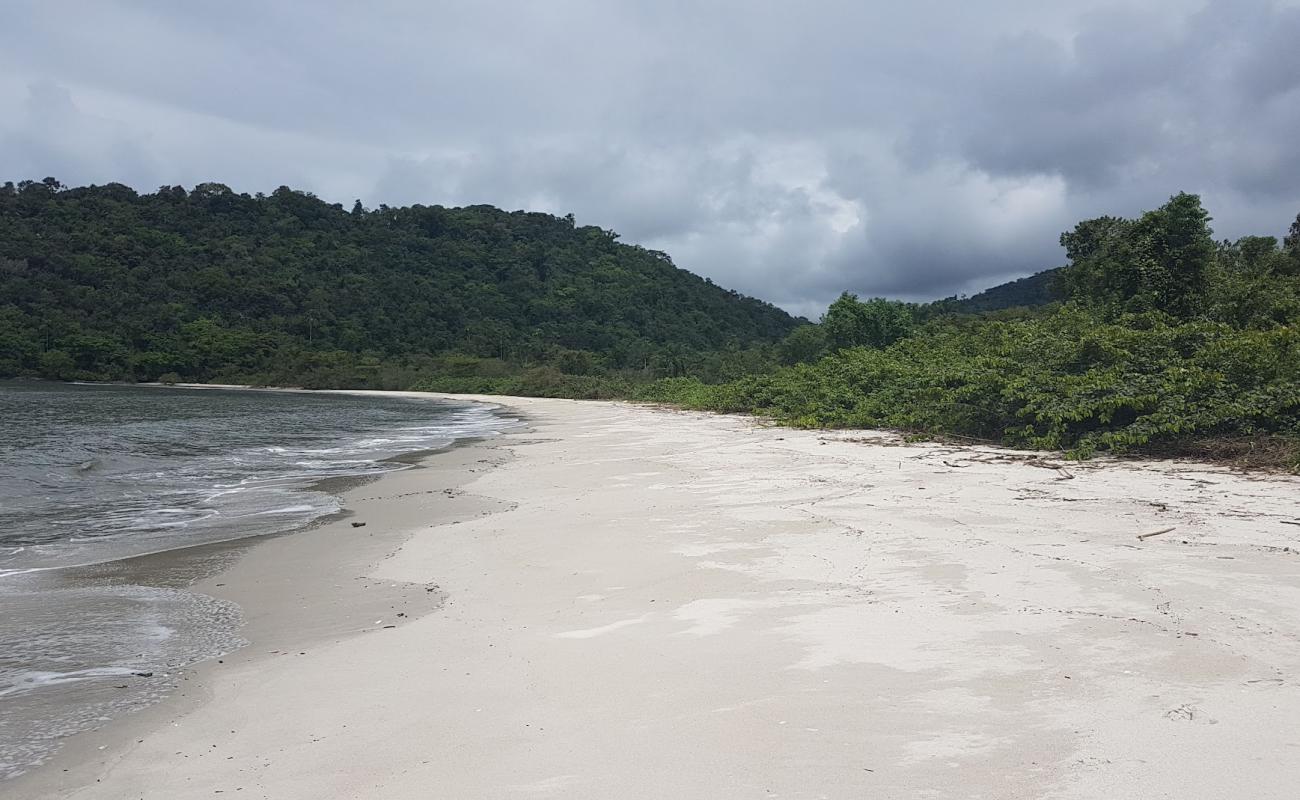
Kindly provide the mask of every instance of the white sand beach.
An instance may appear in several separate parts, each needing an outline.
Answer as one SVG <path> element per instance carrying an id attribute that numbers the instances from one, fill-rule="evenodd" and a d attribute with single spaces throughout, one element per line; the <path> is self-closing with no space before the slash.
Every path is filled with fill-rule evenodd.
<path id="1" fill-rule="evenodd" d="M 1300 770 L 1300 481 L 1180 463 L 1064 462 L 989 448 L 905 443 L 889 433 L 792 431 L 746 419 L 600 402 L 479 397 L 521 411 L 530 429 L 430 458 L 427 467 L 388 475 L 346 495 L 353 519 L 261 544 L 204 589 L 247 608 L 251 646 L 187 674 L 184 695 L 74 739 L 54 761 L 12 783 L 13 798 L 383 798 L 387 799 L 614 798 L 1295 798 Z"/>

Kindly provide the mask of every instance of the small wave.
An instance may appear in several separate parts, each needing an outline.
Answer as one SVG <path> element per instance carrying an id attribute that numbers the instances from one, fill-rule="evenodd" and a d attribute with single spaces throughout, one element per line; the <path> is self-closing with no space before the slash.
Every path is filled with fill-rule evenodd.
<path id="1" fill-rule="evenodd" d="M 92 680 L 98 678 L 131 676 L 136 670 L 128 667 L 98 667 L 62 672 L 30 671 L 20 673 L 12 678 L 7 686 L 0 684 L 0 697 L 33 691 L 45 687 L 78 681 Z"/>
<path id="2" fill-rule="evenodd" d="M 2 579 L 17 575 L 26 574 L 42 571 L 49 568 L 43 567 L 30 567 L 28 568 L 0 568 L 0 579 Z M 27 548 L 19 548 L 20 551 Z"/>
<path id="3" fill-rule="evenodd" d="M 0 545 L 37 545 L 29 551 L 0 549 L 0 567 L 14 568 L 95 562 L 182 546 L 281 531 L 338 507 L 312 488 L 324 477 L 368 476 L 405 468 L 390 458 L 406 453 L 443 448 L 463 438 L 489 436 L 514 424 L 486 406 L 464 407 L 379 396 L 363 401 L 318 402 L 319 395 L 303 395 L 302 405 L 283 394 L 248 395 L 214 394 L 201 400 L 221 413 L 168 417 L 174 403 L 190 403 L 184 395 L 160 394 L 143 406 L 133 398 L 137 390 L 124 389 L 121 404 L 128 421 L 117 420 L 102 398 L 76 394 L 64 399 L 71 412 L 83 414 L 85 431 L 75 452 L 59 452 L 59 439 L 51 433 L 47 465 L 62 475 L 48 487 L 23 484 L 18 503 L 10 509 L 0 508 L 0 523 L 17 521 L 0 531 Z M 45 473 L 45 465 L 22 464 L 17 474 L 20 480 Z M 101 412 L 105 419 L 99 427 L 93 414 Z"/>
<path id="4" fill-rule="evenodd" d="M 258 516 L 275 515 L 310 513 L 320 510 L 318 506 L 304 505 L 297 505 L 282 508 L 272 509 L 257 512 L 249 516 Z"/>

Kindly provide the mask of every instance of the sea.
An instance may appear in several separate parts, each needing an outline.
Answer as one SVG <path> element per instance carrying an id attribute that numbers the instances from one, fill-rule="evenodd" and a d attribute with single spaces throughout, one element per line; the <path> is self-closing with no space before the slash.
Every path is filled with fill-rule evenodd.
<path id="1" fill-rule="evenodd" d="M 309 536 L 311 523 L 341 510 L 336 487 L 411 465 L 404 455 L 450 447 L 461 441 L 490 437 L 519 424 L 495 407 L 406 396 L 285 391 L 0 381 L 0 783 L 46 760 L 66 735 L 101 725 L 124 712 L 144 707 L 166 694 L 172 684 L 164 678 L 189 665 L 241 647 L 239 607 L 188 589 L 198 574 L 152 575 L 147 585 L 108 567 L 171 551 L 235 552 L 213 545 L 296 531 Z"/>

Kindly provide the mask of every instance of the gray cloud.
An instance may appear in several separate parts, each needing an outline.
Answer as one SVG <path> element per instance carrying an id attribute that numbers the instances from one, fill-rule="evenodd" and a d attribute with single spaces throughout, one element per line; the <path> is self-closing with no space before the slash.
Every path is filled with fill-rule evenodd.
<path id="1" fill-rule="evenodd" d="M 0 149 L 7 178 L 56 176 L 68 183 L 119 180 L 139 187 L 217 179 L 249 192 L 290 184 L 339 202 L 480 204 L 568 213 L 670 254 L 681 267 L 812 316 L 842 289 L 921 300 L 969 290 L 1060 263 L 1057 234 L 1079 219 L 1104 213 L 1134 214 L 1183 189 L 1203 193 L 1221 237 L 1281 232 L 1300 209 L 1300 47 L 1300 11 L 1293 2 L 1151 0 L 1139 10 L 1110 0 L 874 3 L 823 0 L 798 4 L 762 0 L 489 2 L 267 3 L 178 4 L 152 0 L 59 4 L 31 0 L 8 4 L 0 35 Z"/>

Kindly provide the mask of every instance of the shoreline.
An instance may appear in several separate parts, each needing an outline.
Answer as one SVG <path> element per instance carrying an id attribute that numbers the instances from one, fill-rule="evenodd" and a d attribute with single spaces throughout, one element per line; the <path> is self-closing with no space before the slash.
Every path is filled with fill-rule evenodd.
<path id="1" fill-rule="evenodd" d="M 1042 457 L 989 447 L 904 442 L 892 433 L 771 429 L 750 418 L 656 409 L 615 402 L 434 395 L 506 406 L 527 416 L 530 429 L 503 434 L 483 449 L 513 454 L 489 470 L 472 457 L 456 466 L 438 456 L 361 488 L 353 518 L 367 525 L 412 531 L 367 570 L 373 585 L 438 587 L 446 602 L 387 630 L 369 615 L 352 619 L 369 633 L 324 635 L 283 655 L 248 646 L 248 660 L 197 669 L 181 703 L 166 702 L 130 719 L 132 741 L 103 750 L 87 736 L 52 763 L 5 787 L 20 797 L 209 797 L 216 793 L 279 798 L 424 797 L 704 798 L 885 796 L 1287 798 L 1300 777 L 1300 535 L 1297 479 L 1168 462 L 1111 462 L 1042 470 Z M 338 581 L 339 551 L 314 536 L 286 536 L 255 548 L 219 579 L 231 596 L 276 587 L 248 630 L 289 640 L 309 623 L 290 573 L 314 575 L 317 608 L 356 590 Z M 427 497 L 458 470 L 465 513 L 452 522 L 415 503 L 402 524 L 387 515 L 394 494 Z M 292 551 L 313 544 L 318 560 L 303 563 Z"/>
<path id="2" fill-rule="evenodd" d="M 915 434 L 923 436 L 916 442 L 947 446 L 986 448 L 1024 453 L 1045 461 L 1066 461 L 1086 467 L 1116 463 L 1134 465 L 1158 463 L 1215 469 L 1224 468 L 1241 475 L 1271 477 L 1300 477 L 1296 469 L 1265 461 L 1260 463 L 1233 456 L 1218 456 L 1181 452 L 1175 447 L 1119 453 L 1101 452 L 1080 460 L 1069 458 L 1060 450 L 1018 450 L 1010 444 L 958 434 L 897 429 L 817 428 L 821 432 L 851 435 L 855 432 L 876 436 L 907 438 Z M 131 382 L 99 381 L 64 381 L 26 376 L 7 380 L 77 385 L 136 386 L 169 389 L 199 389 L 312 394 L 343 394 L 361 396 L 387 396 L 460 400 L 496 407 L 511 407 L 510 401 L 553 400 L 620 403 L 652 409 L 723 416 L 742 416 L 760 423 L 797 430 L 789 425 L 756 414 L 691 409 L 663 402 L 626 399 L 589 400 L 576 398 L 520 396 L 378 389 L 311 389 L 298 386 L 269 386 L 246 384 Z"/>
<path id="3" fill-rule="evenodd" d="M 460 487 L 485 465 L 500 463 L 507 456 L 494 446 L 494 437 L 469 437 L 440 448 L 407 452 L 380 460 L 404 466 L 377 474 L 325 477 L 305 489 L 336 496 L 341 508 L 294 529 L 187 545 L 110 560 L 45 570 L 57 585 L 125 585 L 178 589 L 237 607 L 241 621 L 233 633 L 244 643 L 223 655 L 201 660 L 176 671 L 127 680 L 147 680 L 162 697 L 117 715 L 96 727 L 63 737 L 52 756 L 17 776 L 0 782 L 0 787 L 19 796 L 50 790 L 72 779 L 92 761 L 105 762 L 121 756 L 140 735 L 202 704 L 207 696 L 204 684 L 219 667 L 254 662 L 270 651 L 280 654 L 381 629 L 373 623 L 377 615 L 391 629 L 440 608 L 444 596 L 433 587 L 391 584 L 366 578 L 368 567 L 390 554 L 429 518 L 447 524 L 494 511 L 493 501 L 464 494 Z M 354 521 L 383 502 L 380 524 L 354 528 Z M 389 494 L 400 495 L 396 500 L 380 501 Z"/>

